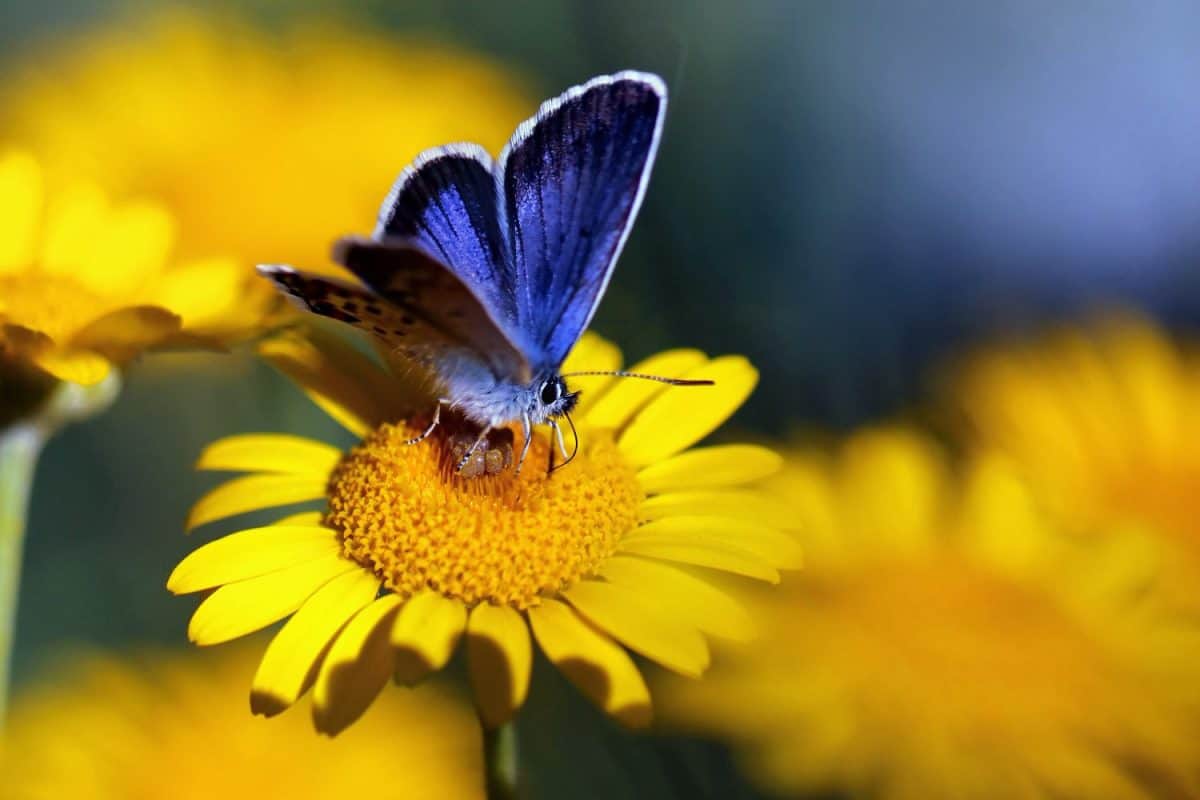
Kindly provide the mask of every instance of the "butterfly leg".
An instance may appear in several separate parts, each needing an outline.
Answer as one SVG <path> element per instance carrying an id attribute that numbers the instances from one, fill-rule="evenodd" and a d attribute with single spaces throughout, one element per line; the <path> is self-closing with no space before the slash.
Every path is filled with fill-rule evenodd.
<path id="1" fill-rule="evenodd" d="M 431 435 L 438 425 L 440 421 L 440 414 L 442 407 L 447 401 L 441 398 L 436 406 L 430 425 L 418 436 L 405 441 L 405 445 L 414 445 L 423 441 Z"/>
<path id="2" fill-rule="evenodd" d="M 455 469 L 456 472 L 461 472 L 467 463 L 481 444 L 485 441 L 488 434 L 492 429 L 492 426 L 484 426 L 473 443 L 467 450 L 460 459 Z"/>
<path id="3" fill-rule="evenodd" d="M 522 468 L 532 441 L 532 426 L 528 414 L 522 414 L 522 425 L 524 441 L 515 472 L 516 476 L 520 474 Z"/>

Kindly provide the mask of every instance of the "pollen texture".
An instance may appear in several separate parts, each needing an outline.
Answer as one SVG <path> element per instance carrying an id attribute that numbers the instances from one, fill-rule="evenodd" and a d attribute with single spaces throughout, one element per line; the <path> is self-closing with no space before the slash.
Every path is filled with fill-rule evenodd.
<path id="1" fill-rule="evenodd" d="M 472 606 L 483 601 L 525 610 L 595 571 L 615 550 L 622 536 L 635 527 L 643 495 L 634 470 L 624 459 L 610 435 L 600 431 L 587 431 L 578 456 L 568 465 L 548 476 L 549 442 L 542 436 L 535 437 L 521 475 L 511 468 L 498 474 L 467 478 L 454 474 L 449 442 L 436 434 L 418 445 L 405 444 L 420 431 L 414 426 L 383 424 L 346 455 L 330 479 L 327 524 L 339 532 L 344 554 L 378 574 L 387 588 L 404 598 L 428 588 Z"/>

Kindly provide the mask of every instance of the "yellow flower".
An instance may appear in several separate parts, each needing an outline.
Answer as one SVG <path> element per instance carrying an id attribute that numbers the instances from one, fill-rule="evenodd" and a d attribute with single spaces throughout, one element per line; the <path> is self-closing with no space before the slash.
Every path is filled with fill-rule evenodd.
<path id="1" fill-rule="evenodd" d="M 0 799 L 13 800 L 68 798 L 99 800 L 187 800 L 289 798 L 296 800 L 355 797 L 392 798 L 481 798 L 478 731 L 468 710 L 428 687 L 412 693 L 392 692 L 350 733 L 334 742 L 315 736 L 304 717 L 290 716 L 270 725 L 250 717 L 231 687 L 243 684 L 255 667 L 249 649 L 233 654 L 189 655 L 146 653 L 121 660 L 94 654 L 74 663 L 70 671 L 46 680 L 20 695 L 0 749 Z M 392 777 L 381 780 L 381 768 Z"/>
<path id="2" fill-rule="evenodd" d="M 189 343 L 212 344 L 251 331 L 276 300 L 252 284 L 253 276 L 229 259 L 194 259 L 179 263 L 170 262 L 176 227 L 167 211 L 151 203 L 112 203 L 95 184 L 79 181 L 47 193 L 41 164 L 26 152 L 0 152 L 0 360 L 33 367 L 62 380 L 88 385 L 104 380 L 114 364 L 122 364 L 154 346 Z"/>
<path id="3" fill-rule="evenodd" d="M 447 141 L 478 141 L 495 153 L 527 111 L 529 100 L 506 71 L 476 56 L 455 49 L 411 41 L 401 43 L 334 25 L 313 23 L 270 35 L 234 21 L 176 11 L 133 20 L 59 40 L 35 50 L 0 89 L 0 129 L 22 139 L 57 169 L 55 175 L 87 176 L 118 192 L 160 200 L 178 219 L 182 251 L 188 255 L 222 251 L 248 262 L 323 264 L 332 241 L 342 234 L 365 231 L 396 176 L 422 148 Z"/>
<path id="4" fill-rule="evenodd" d="M 1200 745 L 1195 734 L 1200 697 L 1194 679 L 1200 651 L 1195 631 L 1176 626 L 1133 603 L 1140 575 L 1127 569 L 1121 552 L 1075 547 L 1046 524 L 1024 486 L 1001 460 L 981 459 L 958 481 L 933 443 L 902 428 L 857 433 L 835 457 L 798 456 L 775 483 L 792 501 L 805 535 L 806 570 L 754 607 L 766 646 L 744 649 L 721 661 L 703 687 L 676 686 L 663 699 L 664 715 L 738 740 L 752 772 L 776 788 L 888 798 L 1137 798 L 1194 796 L 1199 787 Z"/>
<path id="5" fill-rule="evenodd" d="M 757 372 L 741 357 L 708 358 L 695 350 L 668 351 L 633 367 L 637 371 L 717 381 L 712 388 L 674 387 L 644 381 L 585 378 L 574 382 L 584 392 L 579 419 L 580 454 L 572 463 L 547 477 L 548 439 L 538 434 L 524 470 L 471 479 L 453 475 L 444 433 L 410 447 L 421 425 L 406 420 L 401 385 L 345 343 L 287 336 L 266 342 L 262 351 L 362 441 L 346 454 L 327 444 L 289 436 L 261 434 L 226 438 L 205 450 L 199 468 L 253 472 L 216 488 L 193 508 L 189 528 L 257 509 L 324 498 L 326 509 L 231 535 L 199 548 L 178 565 L 167 585 L 176 594 L 214 590 L 197 609 L 188 632 L 193 641 L 207 645 L 232 639 L 292 615 L 268 648 L 252 684 L 252 707 L 258 714 L 278 714 L 313 686 L 315 724 L 324 733 L 339 732 L 367 707 L 389 677 L 411 684 L 447 663 L 464 634 L 476 702 L 484 724 L 495 727 L 509 719 L 526 699 L 532 655 L 530 630 L 546 656 L 598 705 L 631 727 L 650 722 L 650 698 L 640 672 L 617 642 L 678 673 L 698 677 L 710 662 L 705 634 L 744 639 L 752 627 L 743 610 L 711 582 L 710 569 L 776 582 L 778 567 L 796 567 L 800 555 L 793 539 L 779 529 L 789 522 L 762 494 L 744 487 L 777 469 L 779 456 L 758 446 L 728 445 L 687 450 L 738 409 L 757 381 Z M 614 346 L 589 334 L 574 351 L 565 370 L 615 369 L 622 358 Z"/>
<path id="6" fill-rule="evenodd" d="M 1173 343 L 1149 321 L 1125 317 L 1105 320 L 1084 329 L 1063 329 L 1034 342 L 993 347 L 971 357 L 951 386 L 954 406 L 969 423 L 967 434 L 970 443 L 1002 452 L 1018 464 L 1044 503 L 1070 532 L 1094 537 L 1120 528 L 1153 534 L 1163 591 L 1176 601 L 1200 607 L 1200 479 L 1200 351 Z"/>

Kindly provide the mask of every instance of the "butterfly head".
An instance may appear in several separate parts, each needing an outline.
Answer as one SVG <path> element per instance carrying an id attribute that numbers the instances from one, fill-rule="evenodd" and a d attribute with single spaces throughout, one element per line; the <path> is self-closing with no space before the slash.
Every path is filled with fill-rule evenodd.
<path id="1" fill-rule="evenodd" d="M 565 415 L 572 411 L 578 403 L 579 392 L 573 392 L 569 390 L 565 379 L 559 375 L 551 375 L 535 382 L 536 395 L 534 401 L 534 407 L 531 411 L 531 416 L 535 419 L 541 420 L 560 417 Z"/>

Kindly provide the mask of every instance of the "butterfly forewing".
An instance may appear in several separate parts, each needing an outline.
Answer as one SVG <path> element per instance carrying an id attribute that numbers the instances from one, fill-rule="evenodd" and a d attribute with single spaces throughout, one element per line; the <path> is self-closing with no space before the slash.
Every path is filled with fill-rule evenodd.
<path id="1" fill-rule="evenodd" d="M 509 246 L 510 270 L 519 328 L 530 343 L 527 354 L 535 368 L 556 370 L 589 322 L 602 295 L 640 205 L 660 137 L 666 102 L 666 88 L 657 77 L 633 71 L 595 79 L 544 104 L 535 117 L 521 126 L 500 159 L 497 170 Z"/>

